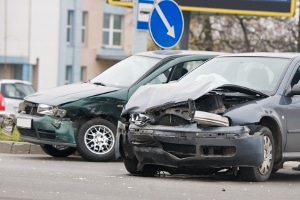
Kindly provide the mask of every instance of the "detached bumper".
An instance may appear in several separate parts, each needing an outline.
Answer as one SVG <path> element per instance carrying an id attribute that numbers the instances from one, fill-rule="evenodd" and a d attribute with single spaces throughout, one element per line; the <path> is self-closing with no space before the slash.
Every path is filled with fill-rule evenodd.
<path id="1" fill-rule="evenodd" d="M 195 166 L 204 167 L 230 167 L 245 166 L 258 167 L 263 161 L 264 156 L 263 145 L 263 136 L 253 136 L 249 135 L 249 129 L 245 126 L 217 127 L 212 127 L 199 129 L 196 124 L 185 126 L 170 127 L 168 126 L 148 126 L 140 127 L 130 124 L 128 131 L 126 131 L 125 125 L 119 122 L 118 130 L 118 134 L 124 155 L 131 157 L 136 156 L 139 162 L 139 171 L 145 164 L 152 164 L 173 167 Z"/>

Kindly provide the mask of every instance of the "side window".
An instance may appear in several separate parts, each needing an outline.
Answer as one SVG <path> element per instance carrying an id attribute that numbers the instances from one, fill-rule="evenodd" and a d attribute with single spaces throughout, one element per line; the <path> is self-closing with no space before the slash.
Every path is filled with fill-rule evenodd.
<path id="1" fill-rule="evenodd" d="M 205 61 L 188 61 L 186 62 L 180 63 L 176 65 L 174 70 L 173 70 L 169 79 L 169 83 L 171 81 L 175 81 L 179 79 L 186 74 L 191 71 L 198 66 L 204 62 Z"/>
<path id="2" fill-rule="evenodd" d="M 165 71 L 156 77 L 151 81 L 148 83 L 153 84 L 159 84 L 166 83 L 172 81 L 176 81 L 187 73 L 191 71 L 195 68 L 203 63 L 205 61 L 199 60 L 201 61 L 190 61 L 179 63 Z"/>
<path id="3" fill-rule="evenodd" d="M 300 66 L 299 66 L 291 82 L 291 87 L 292 87 L 299 82 L 300 76 Z"/>
<path id="4" fill-rule="evenodd" d="M 166 83 L 171 72 L 174 67 L 172 67 L 160 74 L 149 82 L 149 84 L 159 84 Z"/>

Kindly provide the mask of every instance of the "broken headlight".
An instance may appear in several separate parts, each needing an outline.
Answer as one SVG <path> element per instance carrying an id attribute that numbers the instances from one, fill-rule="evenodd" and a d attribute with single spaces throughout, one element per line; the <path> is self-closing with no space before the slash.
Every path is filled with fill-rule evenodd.
<path id="1" fill-rule="evenodd" d="M 44 115 L 51 115 L 55 117 L 59 117 L 61 118 L 65 116 L 66 114 L 66 110 L 60 109 L 57 107 L 44 104 L 39 104 L 38 106 L 37 113 Z"/>
<path id="2" fill-rule="evenodd" d="M 128 120 L 132 123 L 133 123 L 138 126 L 144 126 L 148 121 L 149 123 L 150 119 L 147 115 L 141 114 L 131 114 L 130 116 L 130 120 Z"/>

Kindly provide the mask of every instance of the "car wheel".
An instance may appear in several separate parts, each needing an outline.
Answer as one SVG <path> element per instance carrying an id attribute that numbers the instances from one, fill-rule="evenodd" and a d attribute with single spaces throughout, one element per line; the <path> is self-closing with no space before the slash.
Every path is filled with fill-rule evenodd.
<path id="1" fill-rule="evenodd" d="M 88 161 L 101 162 L 110 160 L 114 158 L 115 135 L 116 131 L 116 126 L 110 122 L 104 119 L 100 118 L 95 118 L 90 120 L 85 123 L 80 127 L 76 136 L 77 149 L 82 158 Z"/>
<path id="2" fill-rule="evenodd" d="M 273 136 L 270 130 L 266 127 L 261 126 L 255 131 L 254 135 L 263 135 L 264 137 L 264 159 L 262 164 L 258 167 L 241 167 L 240 169 L 240 173 L 242 180 L 247 181 L 253 181 L 258 182 L 267 181 L 269 178 L 273 170 L 274 158 L 274 141 Z"/>
<path id="3" fill-rule="evenodd" d="M 75 147 L 71 147 L 59 145 L 41 145 L 41 148 L 45 153 L 54 157 L 66 157 L 71 155 L 75 153 L 76 149 Z"/>

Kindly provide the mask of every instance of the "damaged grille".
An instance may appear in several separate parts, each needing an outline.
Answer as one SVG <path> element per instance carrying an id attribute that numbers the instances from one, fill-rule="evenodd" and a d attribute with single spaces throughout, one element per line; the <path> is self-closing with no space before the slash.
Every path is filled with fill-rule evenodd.
<path id="1" fill-rule="evenodd" d="M 207 157 L 216 156 L 234 156 L 236 153 L 236 147 L 232 146 L 201 146 L 200 148 L 200 152 L 201 156 Z"/>
<path id="2" fill-rule="evenodd" d="M 196 146 L 194 145 L 189 145 L 177 144 L 161 142 L 162 148 L 166 151 L 175 156 L 179 158 L 183 158 L 194 157 L 196 154 Z"/>
<path id="3" fill-rule="evenodd" d="M 18 128 L 19 131 L 21 136 L 34 138 L 38 138 L 50 140 L 55 140 L 56 138 L 56 137 L 53 133 L 48 131 L 42 130 L 39 129 L 37 133 L 33 130 L 35 129 L 30 129 Z"/>
<path id="4" fill-rule="evenodd" d="M 21 136 L 32 137 L 37 138 L 37 135 L 34 130 L 30 129 L 18 128 L 19 132 L 20 132 Z"/>
<path id="5" fill-rule="evenodd" d="M 157 123 L 161 125 L 171 126 L 175 126 L 189 124 L 190 122 L 186 120 L 181 117 L 176 116 L 172 115 L 165 115 L 161 117 Z"/>

